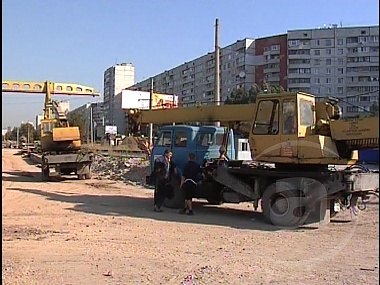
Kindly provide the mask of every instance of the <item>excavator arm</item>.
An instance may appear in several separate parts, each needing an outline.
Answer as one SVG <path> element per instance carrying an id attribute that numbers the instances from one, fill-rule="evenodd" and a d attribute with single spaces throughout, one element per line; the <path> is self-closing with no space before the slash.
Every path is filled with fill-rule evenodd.
<path id="1" fill-rule="evenodd" d="M 52 100 L 52 95 L 86 96 L 98 97 L 101 93 L 95 92 L 94 88 L 82 85 L 69 83 L 56 83 L 48 81 L 42 82 L 20 81 L 2 80 L 2 92 L 41 94 L 45 94 L 45 99 L 43 113 L 43 119 L 41 122 L 41 141 L 43 150 L 50 150 L 70 148 L 75 149 L 79 149 L 81 145 L 79 129 L 77 126 L 73 127 L 69 127 L 65 113 L 57 101 Z M 62 147 L 62 142 L 67 143 Z"/>

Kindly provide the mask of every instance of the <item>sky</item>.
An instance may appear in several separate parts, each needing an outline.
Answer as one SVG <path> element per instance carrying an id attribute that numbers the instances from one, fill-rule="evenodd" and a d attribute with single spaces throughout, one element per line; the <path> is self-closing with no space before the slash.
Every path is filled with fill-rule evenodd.
<path id="1" fill-rule="evenodd" d="M 314 28 L 332 24 L 347 26 L 356 26 L 379 25 L 379 0 L 223 0 L 37 0 L 2 0 L 2 80 L 37 81 L 49 81 L 80 84 L 92 87 L 103 93 L 103 74 L 106 69 L 116 63 L 126 62 L 135 65 L 136 83 L 199 57 L 214 50 L 214 31 L 215 19 L 219 18 L 220 42 L 221 47 L 231 44 L 241 39 L 262 37 L 284 33 L 288 30 Z M 36 115 L 42 113 L 44 96 L 38 94 L 2 93 L 2 128 L 18 126 L 23 122 L 30 121 L 35 122 Z M 89 102 L 103 101 L 101 98 L 95 100 L 91 97 L 55 96 L 56 100 L 69 100 L 71 110 Z"/>

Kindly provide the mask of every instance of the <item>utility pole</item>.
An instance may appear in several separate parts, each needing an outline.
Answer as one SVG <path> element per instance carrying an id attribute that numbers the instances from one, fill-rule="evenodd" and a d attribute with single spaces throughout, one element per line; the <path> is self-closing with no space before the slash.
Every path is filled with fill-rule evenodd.
<path id="1" fill-rule="evenodd" d="M 153 91 L 154 85 L 153 87 L 154 81 L 153 83 L 153 78 L 151 78 L 150 87 L 150 91 L 149 106 L 149 110 L 153 109 L 152 108 L 153 95 Z M 152 147 L 153 143 L 153 125 L 151 122 L 149 125 L 149 132 L 148 137 L 149 143 L 149 147 Z"/>
<path id="2" fill-rule="evenodd" d="M 17 131 L 16 142 L 16 147 L 19 148 L 19 127 L 17 127 Z"/>
<path id="3" fill-rule="evenodd" d="M 216 106 L 220 105 L 220 57 L 219 38 L 219 20 L 220 19 L 216 18 L 215 27 L 215 66 L 214 83 L 215 81 L 214 88 L 215 86 L 214 93 L 214 99 Z M 214 126 L 220 126 L 220 122 L 216 122 Z"/>
<path id="4" fill-rule="evenodd" d="M 94 140 L 93 133 L 94 135 L 93 122 L 93 115 L 92 104 L 90 104 L 90 124 L 91 140 L 91 145 L 93 144 Z"/>

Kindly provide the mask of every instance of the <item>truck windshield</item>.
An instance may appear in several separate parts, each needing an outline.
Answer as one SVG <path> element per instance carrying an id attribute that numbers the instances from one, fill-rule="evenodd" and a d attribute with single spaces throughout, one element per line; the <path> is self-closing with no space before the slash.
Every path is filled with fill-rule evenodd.
<path id="1" fill-rule="evenodd" d="M 218 146 L 222 145 L 224 140 L 225 134 L 221 133 L 200 133 L 197 140 L 197 145 L 199 146 L 206 147 L 213 146 L 217 145 Z"/>

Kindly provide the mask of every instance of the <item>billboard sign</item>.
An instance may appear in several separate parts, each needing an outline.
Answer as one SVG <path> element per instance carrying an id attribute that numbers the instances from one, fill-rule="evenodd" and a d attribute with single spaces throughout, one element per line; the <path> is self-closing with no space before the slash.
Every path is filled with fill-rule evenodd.
<path id="1" fill-rule="evenodd" d="M 123 109 L 149 109 L 150 92 L 144 91 L 122 90 L 122 100 L 121 104 Z M 176 95 L 160 93 L 154 92 L 152 99 L 152 109 L 156 109 L 177 108 L 178 106 L 178 96 Z"/>
<path id="2" fill-rule="evenodd" d="M 116 135 L 117 133 L 117 126 L 111 126 L 107 125 L 109 126 L 105 126 L 105 133 L 112 134 Z"/>

